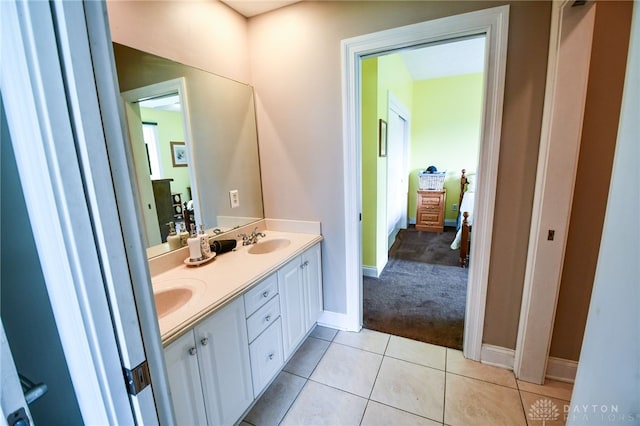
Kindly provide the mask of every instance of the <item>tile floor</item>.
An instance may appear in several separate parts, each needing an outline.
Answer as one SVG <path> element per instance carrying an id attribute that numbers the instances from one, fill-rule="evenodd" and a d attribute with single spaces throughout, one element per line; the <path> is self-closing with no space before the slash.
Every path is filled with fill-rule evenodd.
<path id="1" fill-rule="evenodd" d="M 541 386 L 515 380 L 513 372 L 464 359 L 462 352 L 365 329 L 358 333 L 343 332 L 317 326 L 245 418 L 240 426 L 297 425 L 484 425 L 546 425 L 551 426 L 564 424 L 564 407 L 571 398 L 572 384 L 550 381 Z"/>

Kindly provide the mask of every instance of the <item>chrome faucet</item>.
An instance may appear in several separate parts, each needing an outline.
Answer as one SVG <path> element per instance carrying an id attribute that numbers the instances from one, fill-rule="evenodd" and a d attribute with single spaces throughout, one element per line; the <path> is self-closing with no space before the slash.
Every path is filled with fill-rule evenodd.
<path id="1" fill-rule="evenodd" d="M 263 238 L 267 235 L 261 232 L 257 232 L 258 227 L 256 227 L 251 234 L 248 235 L 244 233 L 238 234 L 238 237 L 241 237 L 243 240 L 243 246 L 251 245 L 257 243 L 259 238 Z"/>

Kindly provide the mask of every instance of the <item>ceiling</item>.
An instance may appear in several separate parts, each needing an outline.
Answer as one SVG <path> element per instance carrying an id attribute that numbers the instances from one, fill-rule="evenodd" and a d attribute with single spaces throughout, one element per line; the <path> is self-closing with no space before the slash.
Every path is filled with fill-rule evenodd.
<path id="1" fill-rule="evenodd" d="M 248 18 L 292 4 L 301 1 L 299 0 L 220 0 L 224 3 L 242 15 Z"/>

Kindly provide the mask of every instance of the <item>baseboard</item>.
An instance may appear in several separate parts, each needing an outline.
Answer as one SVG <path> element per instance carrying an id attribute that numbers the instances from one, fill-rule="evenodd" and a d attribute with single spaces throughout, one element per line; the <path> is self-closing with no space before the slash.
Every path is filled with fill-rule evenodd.
<path id="1" fill-rule="evenodd" d="M 376 267 L 368 266 L 363 266 L 362 268 L 362 272 L 363 276 L 378 278 L 380 275 L 381 271 L 379 272 Z"/>
<path id="2" fill-rule="evenodd" d="M 570 383 L 574 383 L 579 362 L 550 356 L 547 361 L 546 378 L 558 381 Z"/>
<path id="3" fill-rule="evenodd" d="M 353 329 L 351 322 L 346 314 L 333 312 L 324 310 L 317 322 L 317 324 L 323 326 L 335 329 L 347 331 L 353 331 L 357 332 L 361 330 L 361 326 L 357 329 Z"/>
<path id="4" fill-rule="evenodd" d="M 513 370 L 515 355 L 515 351 L 512 349 L 486 344 L 482 344 L 481 351 L 481 363 L 506 369 Z"/>
<path id="5" fill-rule="evenodd" d="M 457 225 L 457 220 L 453 219 L 445 219 L 444 224 L 447 227 L 456 227 Z"/>
<path id="6" fill-rule="evenodd" d="M 545 378 L 553 380 L 570 383 L 574 383 L 578 366 L 578 362 L 549 356 L 548 360 Z M 515 351 L 511 349 L 487 344 L 483 344 L 481 351 L 481 362 L 485 364 L 507 369 L 513 370 L 515 355 Z"/>

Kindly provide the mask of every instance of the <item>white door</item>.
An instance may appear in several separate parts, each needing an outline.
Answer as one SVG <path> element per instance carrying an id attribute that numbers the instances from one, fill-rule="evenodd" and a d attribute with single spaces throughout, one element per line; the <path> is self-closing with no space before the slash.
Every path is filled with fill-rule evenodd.
<path id="1" fill-rule="evenodd" d="M 0 381 L 1 385 L 0 392 L 0 425 L 17 423 L 21 420 L 25 420 L 25 424 L 33 424 L 33 420 L 31 417 L 23 392 L 4 329 L 5 328 L 0 320 Z"/>
<path id="2" fill-rule="evenodd" d="M 409 129 L 408 113 L 389 92 L 389 101 L 387 137 L 387 226 L 388 248 L 392 245 L 399 230 L 407 228 L 408 190 L 408 174 L 407 165 L 408 161 Z"/>
<path id="3" fill-rule="evenodd" d="M 122 134 L 106 10 L 106 4 L 98 2 L 56 2 L 1 2 L 0 44 L 3 55 L 0 75 L 3 99 L 20 179 L 56 325 L 83 420 L 88 424 L 172 423 L 171 404 L 167 390 L 164 362 L 144 248 L 138 240 L 139 228 L 135 212 L 119 214 L 118 204 L 131 205 L 134 199 L 129 182 L 126 152 L 107 146 L 107 139 Z M 127 386 L 123 372 L 147 365 L 155 382 L 151 388 L 148 374 L 140 387 Z M 146 282 L 136 293 L 135 303 L 132 285 L 133 281 Z M 116 184 L 125 189 L 116 194 Z"/>

